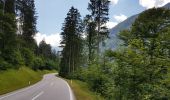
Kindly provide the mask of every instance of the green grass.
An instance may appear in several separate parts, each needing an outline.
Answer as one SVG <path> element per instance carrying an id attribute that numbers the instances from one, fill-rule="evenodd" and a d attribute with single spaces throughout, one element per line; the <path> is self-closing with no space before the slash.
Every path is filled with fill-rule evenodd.
<path id="1" fill-rule="evenodd" d="M 83 82 L 76 80 L 72 80 L 72 82 L 69 80 L 67 80 L 67 81 L 71 87 L 75 95 L 77 100 L 105 100 L 103 98 L 98 95 L 97 95 L 93 92 L 89 90 L 88 85 L 84 82 Z"/>
<path id="2" fill-rule="evenodd" d="M 0 95 L 3 94 L 19 89 L 20 89 L 27 86 L 34 84 L 42 79 L 42 77 L 44 74 L 49 73 L 56 72 L 54 71 L 46 71 L 48 70 L 40 71 L 34 71 L 29 68 L 25 67 L 22 67 L 18 70 L 10 69 L 6 71 L 0 71 Z M 30 81 L 30 85 L 29 83 Z"/>

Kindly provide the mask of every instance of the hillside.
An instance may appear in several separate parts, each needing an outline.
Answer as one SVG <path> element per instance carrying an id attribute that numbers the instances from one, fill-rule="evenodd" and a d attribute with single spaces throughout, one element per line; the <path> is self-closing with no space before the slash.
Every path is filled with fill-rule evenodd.
<path id="1" fill-rule="evenodd" d="M 1 75 L 0 73 L 0 95 L 6 93 L 22 88 L 28 86 L 37 82 L 41 80 L 43 75 L 50 72 L 55 72 L 53 71 L 46 71 L 48 70 L 40 71 L 33 71 L 32 69 L 25 67 L 21 67 L 19 70 L 9 69 L 5 71 L 0 71 Z"/>

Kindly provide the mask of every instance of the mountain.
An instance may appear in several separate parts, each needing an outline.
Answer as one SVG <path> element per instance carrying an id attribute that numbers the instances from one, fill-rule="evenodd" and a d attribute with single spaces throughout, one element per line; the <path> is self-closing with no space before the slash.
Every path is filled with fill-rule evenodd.
<path id="1" fill-rule="evenodd" d="M 111 38 L 112 36 L 116 36 L 114 35 L 122 30 L 127 29 L 129 29 L 131 26 L 133 22 L 134 24 L 134 22 L 138 16 L 139 14 L 132 16 L 128 18 L 124 21 L 120 23 L 113 28 L 111 29 L 110 34 Z"/>
<path id="2" fill-rule="evenodd" d="M 128 18 L 124 21 L 120 23 L 110 30 L 110 35 L 109 33 L 110 38 L 106 40 L 106 48 L 109 49 L 113 49 L 113 50 L 117 48 L 122 42 L 117 36 L 117 34 L 121 31 L 126 29 L 130 29 L 130 28 L 139 15 L 140 14 L 135 14 L 137 15 L 134 15 Z M 170 9 L 170 3 L 169 3 L 164 6 L 163 7 L 163 8 Z"/>
<path id="3" fill-rule="evenodd" d="M 162 8 L 170 9 L 170 3 L 169 3 L 167 4 Z"/>

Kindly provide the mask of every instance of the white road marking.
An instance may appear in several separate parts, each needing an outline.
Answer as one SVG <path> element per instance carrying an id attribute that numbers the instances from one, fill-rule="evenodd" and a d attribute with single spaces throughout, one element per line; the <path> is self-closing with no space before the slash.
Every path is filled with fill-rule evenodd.
<path id="1" fill-rule="evenodd" d="M 64 81 L 69 89 L 70 100 L 74 100 L 73 95 L 73 93 L 68 83 L 64 80 Z"/>
<path id="2" fill-rule="evenodd" d="M 11 94 L 1 97 L 0 100 L 4 99 L 5 98 L 9 97 L 18 93 L 20 92 L 16 92 L 16 93 Z"/>
<path id="3" fill-rule="evenodd" d="M 39 94 L 32 98 L 32 100 L 35 100 L 44 93 L 43 91 L 39 93 Z"/>
<path id="4" fill-rule="evenodd" d="M 13 95 L 15 95 L 22 92 L 26 91 L 34 87 L 38 84 L 40 84 L 38 83 L 36 84 L 35 84 L 29 87 L 24 88 L 13 93 L 7 94 L 1 97 L 0 96 L 0 100 L 4 99 L 5 98 L 9 97 Z"/>
<path id="5" fill-rule="evenodd" d="M 24 88 L 20 90 L 16 91 L 12 93 L 7 94 L 0 97 L 0 100 L 6 100 L 14 95 L 16 95 L 23 92 L 30 90 L 35 87 L 38 89 L 39 88 L 45 85 L 47 85 L 47 82 L 46 84 L 44 83 L 43 85 L 39 85 L 40 83 L 40 82 L 36 84 L 26 88 Z M 64 81 L 64 82 L 67 86 L 69 90 L 68 89 L 70 98 L 69 100 L 74 100 L 75 99 L 72 91 L 70 87 L 66 81 L 60 78 L 58 79 L 60 79 Z M 30 100 L 35 100 L 43 94 L 45 93 L 43 91 L 41 92 L 37 95 Z M 55 84 L 54 82 L 51 82 L 50 86 L 51 84 L 51 86 Z M 55 80 L 55 79 L 54 78 L 54 80 Z M 46 82 L 46 81 L 45 80 L 45 82 Z M 49 84 L 49 83 L 48 82 L 48 84 Z"/>

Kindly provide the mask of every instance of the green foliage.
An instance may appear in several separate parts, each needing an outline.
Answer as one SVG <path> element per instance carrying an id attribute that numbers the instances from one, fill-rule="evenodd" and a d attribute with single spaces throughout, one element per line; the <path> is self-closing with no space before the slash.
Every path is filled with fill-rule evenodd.
<path id="1" fill-rule="evenodd" d="M 52 73 L 53 72 L 53 73 L 56 71 L 51 71 L 43 70 L 44 71 L 39 70 L 35 71 L 29 68 L 25 67 L 20 67 L 19 70 L 13 69 L 8 69 L 4 71 L 0 71 L 1 72 L 0 77 L 0 95 L 14 91 L 28 86 L 34 84 L 42 79 L 43 75 L 48 73 Z M 30 83 L 30 84 L 27 83 L 31 82 Z"/>
<path id="2" fill-rule="evenodd" d="M 18 6 L 18 10 L 20 11 L 20 15 L 19 18 L 22 23 L 23 23 L 21 27 L 22 27 L 22 36 L 24 40 L 27 44 L 27 45 L 29 48 L 33 47 L 29 44 L 32 44 L 33 40 L 34 42 L 33 36 L 37 33 L 36 26 L 36 22 L 37 18 L 35 8 L 34 0 L 17 0 Z M 29 47 L 30 46 L 32 47 Z"/>
<path id="3" fill-rule="evenodd" d="M 89 89 L 89 85 L 87 83 L 77 80 L 67 80 L 67 81 L 71 87 L 74 93 L 77 100 L 104 100 L 104 98 L 103 98 L 99 95 L 93 92 Z"/>
<path id="4" fill-rule="evenodd" d="M 34 60 L 34 54 L 31 50 L 27 48 L 23 48 L 21 52 L 24 60 L 25 65 L 30 67 L 33 66 Z"/>
<path id="5" fill-rule="evenodd" d="M 110 57 L 112 56 L 116 62 L 118 66 L 115 69 L 114 84 L 115 82 L 115 90 L 114 94 L 116 99 L 127 100 L 167 100 L 170 96 L 169 92 L 170 93 L 165 81 L 167 78 L 168 69 L 169 63 L 170 57 L 169 59 L 169 54 L 168 52 L 170 51 L 168 42 L 169 42 L 170 37 L 168 37 L 170 24 L 168 22 L 170 19 L 168 16 L 170 16 L 170 11 L 165 9 L 159 8 L 158 9 L 154 8 L 153 8 L 142 13 L 137 19 L 130 30 L 128 31 L 122 31 L 119 35 L 120 39 L 122 39 L 127 47 L 120 51 L 116 51 L 112 53 L 110 51 L 109 55 Z"/>
<path id="6" fill-rule="evenodd" d="M 62 56 L 60 64 L 60 76 L 67 76 L 77 70 L 80 65 L 81 61 L 81 56 L 83 44 L 82 45 L 82 40 L 83 26 L 80 14 L 78 10 L 73 7 L 72 6 L 68 13 L 62 28 L 63 32 L 61 34 L 62 36 L 61 47 L 63 47 L 62 54 Z"/>
<path id="7" fill-rule="evenodd" d="M 87 82 L 92 90 L 96 92 L 105 97 L 105 99 L 112 100 L 168 100 L 170 97 L 168 73 L 169 73 L 168 69 L 170 58 L 170 47 L 169 43 L 170 37 L 170 23 L 169 25 L 170 17 L 170 11 L 161 8 L 157 9 L 154 8 L 146 11 L 141 14 L 132 26 L 131 30 L 126 30 L 119 33 L 119 38 L 124 41 L 124 48 L 114 51 L 110 50 L 106 51 L 105 64 L 97 63 L 94 62 L 87 67 L 83 67 L 79 69 L 73 77 L 80 80 Z"/>
<path id="8" fill-rule="evenodd" d="M 86 32 L 86 34 L 85 45 L 86 43 L 85 47 L 87 44 L 88 50 L 88 59 L 89 63 L 93 62 L 94 61 L 97 47 L 97 37 L 96 24 L 93 20 L 91 16 L 89 15 L 87 15 L 84 20 Z"/>
<path id="9" fill-rule="evenodd" d="M 90 0 L 89 4 L 88 5 L 88 9 L 91 13 L 92 20 L 90 21 L 93 22 L 94 22 L 96 26 L 96 28 L 95 28 L 97 31 L 96 39 L 97 43 L 97 53 L 98 55 L 97 60 L 100 60 L 98 59 L 99 57 L 99 53 L 101 52 L 100 49 L 100 44 L 102 41 L 104 45 L 104 40 L 108 37 L 108 33 L 109 33 L 108 29 L 105 24 L 107 23 L 108 20 L 109 22 L 109 16 L 108 18 L 109 12 L 109 7 L 110 1 L 108 0 Z"/>
<path id="10" fill-rule="evenodd" d="M 42 69 L 42 68 L 45 64 L 43 59 L 39 57 L 35 57 L 34 60 L 34 64 L 32 68 L 34 70 Z"/>
<path id="11" fill-rule="evenodd" d="M 45 69 L 51 70 L 54 69 L 58 69 L 59 65 L 58 67 L 59 62 L 59 58 L 55 51 L 55 50 L 52 49 L 51 45 L 48 44 L 44 41 L 46 40 L 42 40 L 39 45 L 37 49 L 37 51 L 38 57 L 35 59 L 34 64 L 35 62 L 34 67 L 36 70 L 37 68 L 42 70 Z"/>
<path id="12" fill-rule="evenodd" d="M 0 24 L 1 22 L 0 29 L 0 70 L 5 70 L 9 68 L 14 68 L 18 69 L 20 66 L 25 65 L 35 70 L 42 69 L 42 70 L 47 69 L 57 69 L 58 64 L 59 60 L 54 49 L 53 51 L 50 45 L 45 43 L 45 42 L 38 47 L 38 46 L 34 38 L 33 38 L 36 33 L 37 33 L 36 26 L 36 21 L 37 17 L 34 15 L 36 15 L 35 10 L 34 0 L 5 0 L 5 5 L 4 7 L 1 0 L 0 3 Z"/>
<path id="13" fill-rule="evenodd" d="M 48 44 L 44 41 L 46 40 L 42 40 L 39 45 L 38 50 L 38 55 L 48 58 L 50 58 L 54 55 L 55 57 L 55 53 L 52 52 L 52 48 L 51 45 Z"/>
<path id="14" fill-rule="evenodd" d="M 52 60 L 48 60 L 46 63 L 47 68 L 45 68 L 49 70 L 56 69 L 58 68 L 58 63 L 56 63 L 56 62 Z"/>
<path id="15" fill-rule="evenodd" d="M 0 70 L 6 70 L 9 66 L 9 65 L 4 59 L 0 57 Z"/>
<path id="16" fill-rule="evenodd" d="M 98 65 L 94 63 L 92 64 L 87 68 L 86 66 L 85 68 L 83 67 L 78 70 L 77 71 L 73 78 L 78 79 L 84 81 L 88 83 L 90 89 L 98 94 L 102 95 L 104 97 L 109 100 L 112 98 L 113 98 L 113 94 L 114 86 L 112 78 L 113 72 L 112 74 L 112 69 L 109 68 L 111 68 L 109 64 L 107 62 L 107 66 L 106 64 L 105 68 L 102 66 L 98 66 Z"/>
<path id="17" fill-rule="evenodd" d="M 18 67 L 22 65 L 24 65 L 24 61 L 20 52 L 19 51 L 15 51 L 9 56 L 11 56 L 11 60 L 12 62 L 11 63 L 15 65 L 13 66 L 18 66 Z"/>
<path id="18" fill-rule="evenodd" d="M 15 14 L 15 1 L 17 0 L 5 0 L 5 6 L 4 10 L 6 10 L 3 12 L 8 13 Z"/>

